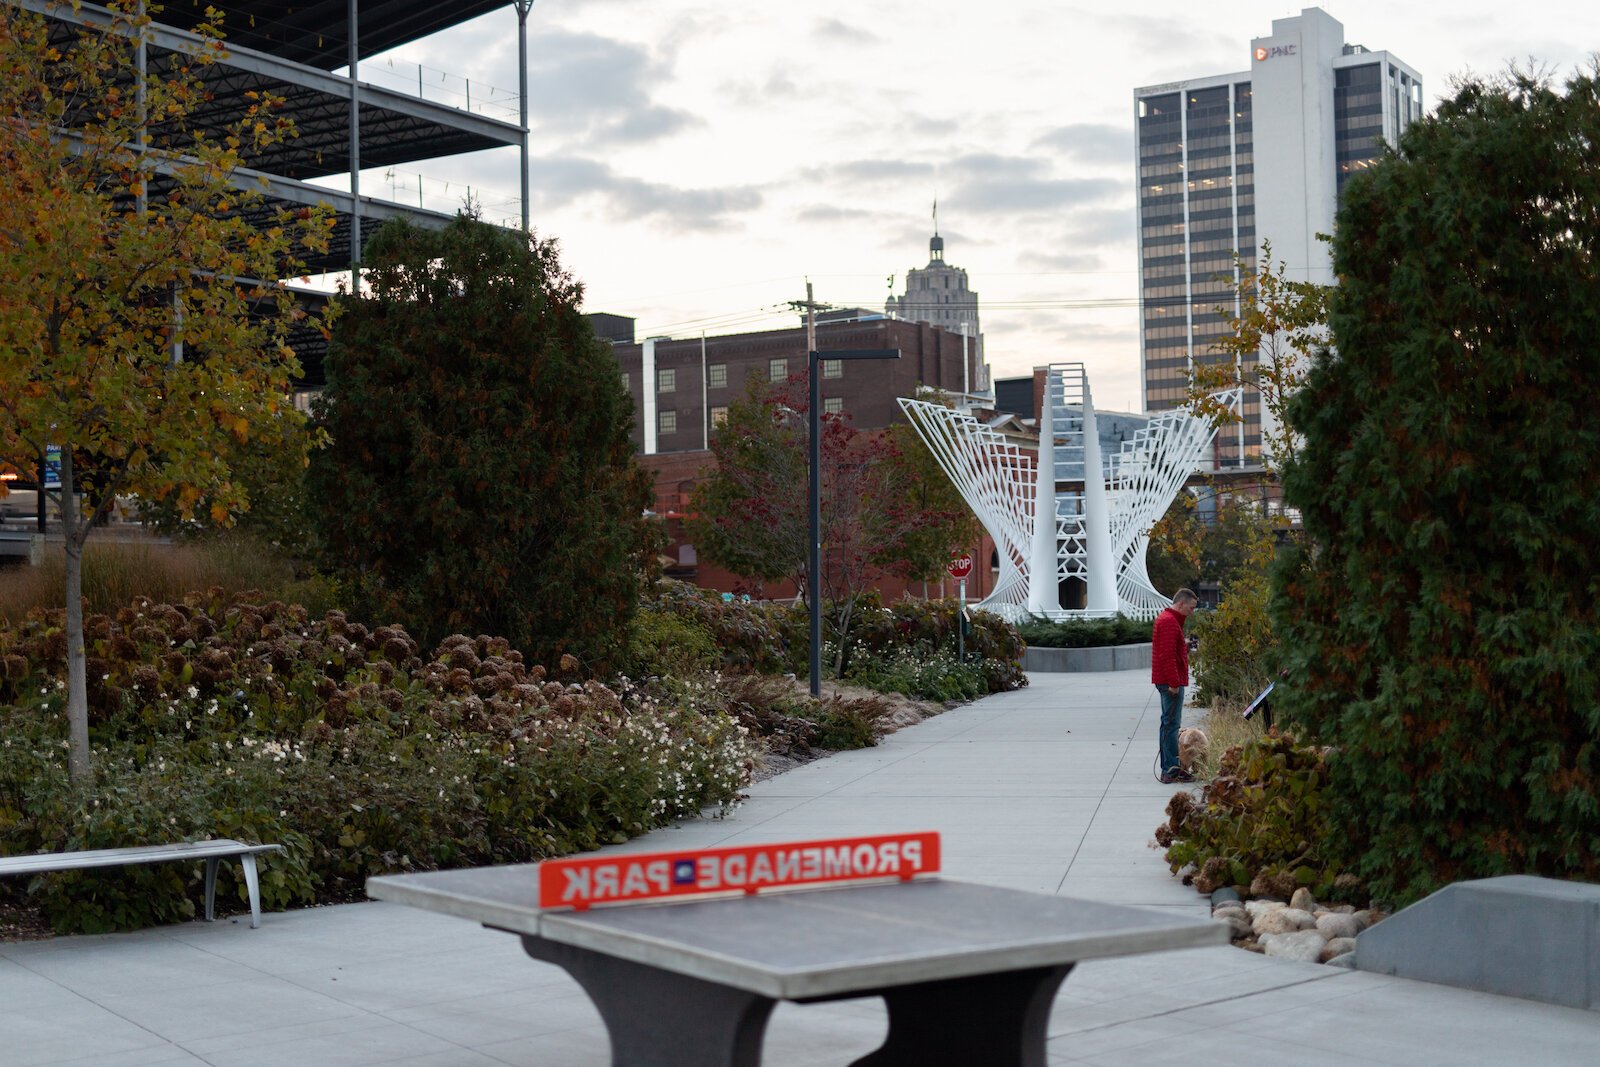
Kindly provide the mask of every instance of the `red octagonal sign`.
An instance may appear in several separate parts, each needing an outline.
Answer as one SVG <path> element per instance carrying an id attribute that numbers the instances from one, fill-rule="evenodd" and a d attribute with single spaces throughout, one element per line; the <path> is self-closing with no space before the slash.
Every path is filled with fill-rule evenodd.
<path id="1" fill-rule="evenodd" d="M 970 552 L 958 551 L 953 553 L 947 567 L 948 572 L 954 579 L 964 579 L 969 576 L 973 568 L 973 561 Z"/>

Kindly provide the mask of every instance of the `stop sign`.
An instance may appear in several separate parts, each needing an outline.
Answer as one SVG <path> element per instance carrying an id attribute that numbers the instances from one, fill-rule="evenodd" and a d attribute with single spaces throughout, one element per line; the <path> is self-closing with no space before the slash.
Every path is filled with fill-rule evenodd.
<path id="1" fill-rule="evenodd" d="M 946 569 L 953 579 L 964 579 L 969 576 L 973 568 L 973 561 L 970 552 L 958 551 L 953 552 Z"/>

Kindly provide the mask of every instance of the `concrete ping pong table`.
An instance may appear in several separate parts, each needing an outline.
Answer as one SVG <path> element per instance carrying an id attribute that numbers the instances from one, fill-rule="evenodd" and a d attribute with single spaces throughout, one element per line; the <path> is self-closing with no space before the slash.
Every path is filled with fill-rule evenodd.
<path id="1" fill-rule="evenodd" d="M 473 920 L 520 936 L 528 955 L 564 967 L 588 993 L 607 1026 L 615 1066 L 759 1065 L 765 1025 L 778 999 L 806 1003 L 881 995 L 887 1004 L 890 1030 L 882 1048 L 855 1062 L 861 1065 L 1010 1065 L 1044 1067 L 1047 1023 L 1057 989 L 1078 961 L 1227 942 L 1226 926 L 1202 919 L 937 878 L 816 888 L 558 911 L 538 906 L 538 864 L 375 877 L 368 881 L 369 896 Z"/>

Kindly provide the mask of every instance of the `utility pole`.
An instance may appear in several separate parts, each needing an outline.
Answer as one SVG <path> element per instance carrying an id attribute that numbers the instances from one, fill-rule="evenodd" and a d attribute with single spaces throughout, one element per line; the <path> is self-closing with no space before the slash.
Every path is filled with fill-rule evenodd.
<path id="1" fill-rule="evenodd" d="M 807 279 L 806 286 L 806 300 L 804 304 L 806 315 L 806 329 L 807 333 L 806 340 L 808 352 L 816 350 L 815 316 L 816 305 L 813 298 L 813 284 Z"/>
<path id="2" fill-rule="evenodd" d="M 520 124 L 521 128 L 520 163 L 521 218 L 524 234 L 530 233 L 530 152 L 527 44 L 527 22 L 534 0 L 515 0 L 515 7 L 518 19 Z"/>
<path id="3" fill-rule="evenodd" d="M 351 211 L 350 234 L 351 294 L 360 296 L 361 286 L 362 218 L 360 180 L 361 161 L 360 152 L 361 141 L 360 132 L 359 42 L 357 0 L 347 0 L 347 41 L 349 80 L 349 135 Z"/>
<path id="4" fill-rule="evenodd" d="M 807 278 L 805 307 L 809 402 L 808 421 L 808 552 L 807 575 L 810 632 L 809 684 L 812 697 L 821 697 L 820 653 L 822 642 L 822 612 L 820 492 L 820 424 L 818 407 L 821 401 L 818 381 L 819 369 L 816 357 L 815 303 L 812 284 Z"/>

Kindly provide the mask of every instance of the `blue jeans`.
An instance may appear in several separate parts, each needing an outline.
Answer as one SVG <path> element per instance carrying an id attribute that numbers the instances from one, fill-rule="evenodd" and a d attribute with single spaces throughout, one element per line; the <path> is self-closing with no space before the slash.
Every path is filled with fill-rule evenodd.
<path id="1" fill-rule="evenodd" d="M 1184 694 L 1184 687 L 1178 687 L 1175 692 L 1170 692 L 1166 686 L 1157 686 L 1161 709 L 1160 740 L 1160 769 L 1163 774 L 1180 767 L 1178 736 L 1181 723 Z"/>

